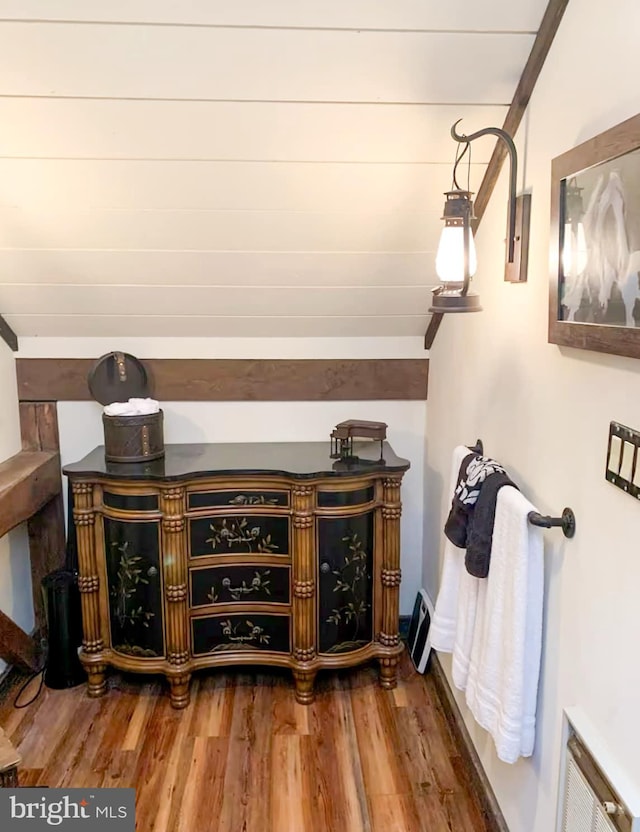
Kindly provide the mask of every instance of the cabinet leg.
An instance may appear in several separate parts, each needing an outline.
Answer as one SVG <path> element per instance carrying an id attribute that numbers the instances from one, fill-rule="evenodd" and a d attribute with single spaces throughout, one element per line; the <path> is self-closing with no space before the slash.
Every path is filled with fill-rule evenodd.
<path id="1" fill-rule="evenodd" d="M 315 698 L 314 687 L 314 682 L 317 671 L 297 670 L 293 670 L 295 682 L 295 695 L 298 703 L 306 705 L 313 703 Z"/>
<path id="2" fill-rule="evenodd" d="M 106 692 L 106 665 L 102 664 L 97 664 L 95 665 L 91 665 L 85 668 L 88 676 L 88 696 L 92 698 L 97 698 L 103 696 Z"/>
<path id="3" fill-rule="evenodd" d="M 397 684 L 397 673 L 398 657 L 381 657 L 379 660 L 379 678 L 381 687 L 388 690 L 396 688 Z"/>
<path id="4" fill-rule="evenodd" d="M 170 688 L 170 702 L 172 707 L 176 709 L 183 709 L 187 707 L 190 701 L 190 683 L 191 673 L 186 673 L 180 675 L 168 677 Z"/>

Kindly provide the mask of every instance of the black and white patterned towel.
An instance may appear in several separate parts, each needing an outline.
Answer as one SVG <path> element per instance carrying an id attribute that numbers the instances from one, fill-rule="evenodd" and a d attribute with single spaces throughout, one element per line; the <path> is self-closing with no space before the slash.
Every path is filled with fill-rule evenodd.
<path id="1" fill-rule="evenodd" d="M 466 549 L 465 564 L 467 571 L 476 577 L 483 578 L 487 576 L 489 569 L 497 493 L 503 485 L 515 485 L 508 476 L 503 466 L 494 460 L 475 453 L 471 453 L 462 460 L 450 512 L 446 522 L 444 531 L 449 540 L 457 547 Z"/>

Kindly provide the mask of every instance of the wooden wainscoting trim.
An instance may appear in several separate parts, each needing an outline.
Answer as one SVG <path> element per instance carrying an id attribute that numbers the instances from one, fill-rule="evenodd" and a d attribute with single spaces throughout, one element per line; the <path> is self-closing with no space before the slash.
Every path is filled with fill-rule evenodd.
<path id="1" fill-rule="evenodd" d="M 427 399 L 428 359 L 304 359 L 282 360 L 247 359 L 147 359 L 143 361 L 152 385 L 152 394 L 161 401 L 222 401 L 423 400 Z M 17 359 L 18 396 L 21 401 L 81 401 L 92 399 L 87 384 L 87 377 L 95 359 Z"/>
<path id="2" fill-rule="evenodd" d="M 22 451 L 0 464 L 0 537 L 31 517 L 60 492 L 60 459 L 58 454 L 52 451 Z"/>
<path id="3" fill-rule="evenodd" d="M 495 832 L 510 832 L 496 798 L 464 722 L 460 711 L 436 653 L 432 651 L 430 661 L 431 673 L 442 708 L 451 732 L 465 764 L 468 782 L 481 807 L 488 828 Z"/>

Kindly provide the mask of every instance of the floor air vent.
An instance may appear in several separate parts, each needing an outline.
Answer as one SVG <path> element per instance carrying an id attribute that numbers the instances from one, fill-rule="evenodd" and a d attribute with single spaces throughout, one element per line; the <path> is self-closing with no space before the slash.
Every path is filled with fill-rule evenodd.
<path id="1" fill-rule="evenodd" d="M 576 735 L 572 734 L 568 739 L 564 795 L 564 802 L 561 832 L 631 832 L 635 829 L 631 815 L 605 777 L 587 749 Z"/>

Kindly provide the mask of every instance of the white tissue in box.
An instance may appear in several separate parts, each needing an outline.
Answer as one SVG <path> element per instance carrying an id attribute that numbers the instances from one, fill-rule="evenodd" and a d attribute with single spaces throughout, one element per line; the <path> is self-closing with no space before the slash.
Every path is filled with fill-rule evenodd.
<path id="1" fill-rule="evenodd" d="M 159 404 L 156 400 L 149 398 L 144 399 L 140 398 L 131 398 L 126 402 L 117 402 L 104 406 L 104 412 L 106 416 L 123 416 L 146 415 L 153 414 L 159 412 Z"/>

